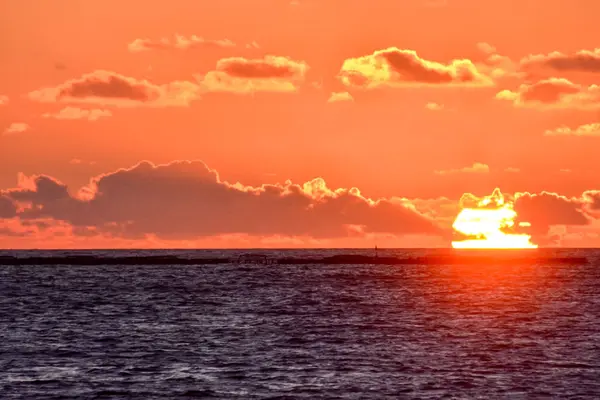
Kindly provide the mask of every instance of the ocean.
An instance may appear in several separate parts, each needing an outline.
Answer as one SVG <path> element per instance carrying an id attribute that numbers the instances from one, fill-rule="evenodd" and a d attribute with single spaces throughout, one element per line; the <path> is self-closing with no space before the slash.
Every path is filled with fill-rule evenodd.
<path id="1" fill-rule="evenodd" d="M 547 398 L 600 399 L 600 250 L 539 250 L 545 254 L 587 257 L 588 263 L 558 266 L 547 262 L 507 265 L 240 265 L 233 263 L 213 265 L 32 265 L 12 266 L 0 265 L 0 399 L 168 399 L 191 398 L 236 399 L 336 399 Z M 178 255 L 182 257 L 236 256 L 247 251 L 106 251 L 77 252 L 3 251 L 0 256 L 15 255 L 20 257 L 83 254 L 105 257 L 147 255 Z M 373 250 L 278 250 L 258 252 L 276 256 L 304 257 L 348 253 L 372 255 Z M 415 256 L 445 252 L 440 250 L 379 250 L 380 255 Z"/>

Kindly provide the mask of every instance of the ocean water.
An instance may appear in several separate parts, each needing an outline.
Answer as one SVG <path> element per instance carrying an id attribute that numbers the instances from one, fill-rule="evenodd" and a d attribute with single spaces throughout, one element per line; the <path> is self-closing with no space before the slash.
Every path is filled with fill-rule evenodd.
<path id="1" fill-rule="evenodd" d="M 593 250 L 547 251 L 560 255 L 587 256 L 589 264 L 563 266 L 550 264 L 495 266 L 425 265 L 305 265 L 89 266 L 0 266 L 0 399 L 160 399 L 197 398 L 234 399 L 284 399 L 509 398 L 600 398 L 600 252 Z M 236 255 L 236 251 L 102 251 L 88 252 L 99 256 L 165 254 L 197 256 Z M 332 250 L 270 251 L 275 256 L 307 256 L 336 254 Z M 389 250 L 379 254 L 422 255 L 436 250 Z M 0 252 L 18 256 L 65 254 L 42 252 Z M 336 251 L 372 254 L 372 250 Z"/>

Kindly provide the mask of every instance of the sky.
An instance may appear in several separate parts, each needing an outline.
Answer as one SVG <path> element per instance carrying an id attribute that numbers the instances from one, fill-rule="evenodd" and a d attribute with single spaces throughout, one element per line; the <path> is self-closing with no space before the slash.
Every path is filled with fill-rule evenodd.
<path id="1" fill-rule="evenodd" d="M 483 0 L 177 0 L 163 1 L 131 0 L 0 0 L 0 248 L 217 247 L 450 247 L 453 220 L 469 198 L 488 196 L 498 187 L 512 202 L 520 219 L 531 223 L 530 234 L 539 246 L 600 247 L 600 48 L 600 3 L 596 0 Z"/>

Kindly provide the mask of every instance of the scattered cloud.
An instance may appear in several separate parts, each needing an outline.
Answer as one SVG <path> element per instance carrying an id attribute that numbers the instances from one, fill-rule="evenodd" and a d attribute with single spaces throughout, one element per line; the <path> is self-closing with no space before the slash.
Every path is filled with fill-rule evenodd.
<path id="1" fill-rule="evenodd" d="M 600 47 L 592 50 L 582 50 L 569 54 L 565 54 L 557 51 L 546 54 L 542 54 L 530 55 L 520 60 L 520 65 L 521 69 L 528 71 L 536 69 L 545 69 L 560 72 L 581 72 L 600 73 Z"/>
<path id="2" fill-rule="evenodd" d="M 94 161 L 84 161 L 80 159 L 74 158 L 69 161 L 69 164 L 76 165 L 81 165 L 85 164 L 90 165 L 96 165 L 96 162 Z"/>
<path id="3" fill-rule="evenodd" d="M 509 167 L 504 170 L 504 171 L 508 173 L 516 173 L 520 172 L 520 169 L 519 168 Z"/>
<path id="4" fill-rule="evenodd" d="M 496 99 L 511 101 L 516 107 L 530 107 L 544 109 L 569 108 L 574 109 L 595 109 L 600 108 L 600 86 L 596 85 L 587 86 L 576 84 L 564 78 L 549 78 L 532 84 L 526 83 L 521 85 L 516 91 L 504 90 L 496 94 Z"/>
<path id="5" fill-rule="evenodd" d="M 478 42 L 477 44 L 477 48 L 482 52 L 486 54 L 495 54 L 498 52 L 497 51 L 496 47 L 486 42 Z"/>
<path id="6" fill-rule="evenodd" d="M 209 72 L 200 79 L 204 90 L 215 92 L 225 92 L 248 93 L 264 91 L 265 92 L 295 92 L 304 81 L 309 67 L 304 61 L 297 61 L 287 57 L 268 55 L 260 59 L 248 59 L 241 57 L 224 58 L 218 61 L 215 70 Z"/>
<path id="7" fill-rule="evenodd" d="M 554 129 L 546 130 L 544 134 L 546 136 L 600 136 L 600 123 L 591 123 L 587 124 L 581 125 L 573 129 L 569 127 L 564 125 Z"/>
<path id="8" fill-rule="evenodd" d="M 447 64 L 424 59 L 418 55 L 416 51 L 391 47 L 386 49 L 376 51 L 372 54 L 345 60 L 338 75 L 338 77 L 345 86 L 363 88 L 373 88 L 383 86 L 395 87 L 416 86 L 493 86 L 493 80 L 479 71 L 472 61 L 465 59 L 459 59 L 453 60 Z"/>
<path id="9" fill-rule="evenodd" d="M 234 47 L 237 45 L 229 39 L 208 39 L 194 35 L 187 37 L 183 35 L 175 34 L 172 39 L 166 37 L 156 40 L 147 39 L 147 38 L 142 39 L 138 38 L 127 45 L 130 52 L 136 53 L 154 50 L 185 50 L 201 48 L 229 48 Z"/>
<path id="10" fill-rule="evenodd" d="M 482 61 L 475 63 L 475 64 L 480 72 L 496 80 L 507 77 L 522 78 L 522 74 L 518 73 L 518 65 L 509 57 L 502 55 L 497 51 L 496 47 L 486 42 L 480 42 L 476 44 L 478 49 L 484 55 L 484 59 Z"/>
<path id="11" fill-rule="evenodd" d="M 458 169 L 442 170 L 436 170 L 435 173 L 438 174 L 443 175 L 461 173 L 488 173 L 490 170 L 488 165 L 481 163 L 476 162 L 471 166 Z"/>
<path id="12" fill-rule="evenodd" d="M 102 109 L 83 109 L 76 107 L 72 107 L 68 106 L 55 113 L 46 113 L 42 115 L 45 118 L 52 118 L 62 120 L 78 120 L 83 119 L 91 121 L 96 121 L 103 117 L 108 117 L 112 116 L 112 112 L 108 110 Z"/>
<path id="13" fill-rule="evenodd" d="M 6 105 L 9 101 L 9 97 L 4 95 L 0 95 L 0 105 Z"/>
<path id="14" fill-rule="evenodd" d="M 328 100 L 328 102 L 332 103 L 333 102 L 337 102 L 352 101 L 354 100 L 350 93 L 346 92 L 332 92 Z"/>
<path id="15" fill-rule="evenodd" d="M 444 109 L 444 105 L 433 102 L 428 102 L 425 106 L 426 109 L 433 111 L 440 111 Z"/>
<path id="16" fill-rule="evenodd" d="M 30 127 L 28 124 L 20 122 L 16 122 L 18 123 L 13 123 L 8 126 L 4 131 L 4 134 L 8 135 L 12 134 L 21 133 L 26 131 L 30 129 Z"/>
<path id="17" fill-rule="evenodd" d="M 95 104 L 107 106 L 125 107 L 148 106 L 160 107 L 177 106 L 187 106 L 192 101 L 199 97 L 199 87 L 197 83 L 186 81 L 177 81 L 162 85 L 157 85 L 147 81 L 124 76 L 114 72 L 103 70 L 99 70 L 86 74 L 79 78 L 67 81 L 57 86 L 43 88 L 29 93 L 29 98 L 34 101 L 45 102 L 59 102 Z"/>

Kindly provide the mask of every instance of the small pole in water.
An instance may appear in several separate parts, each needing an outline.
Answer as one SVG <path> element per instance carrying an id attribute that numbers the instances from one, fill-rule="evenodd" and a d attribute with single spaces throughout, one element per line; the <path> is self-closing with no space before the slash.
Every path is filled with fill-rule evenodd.
<path id="1" fill-rule="evenodd" d="M 378 258 L 378 250 L 377 252 L 378 248 L 377 250 L 377 245 L 375 245 L 375 257 Z"/>

